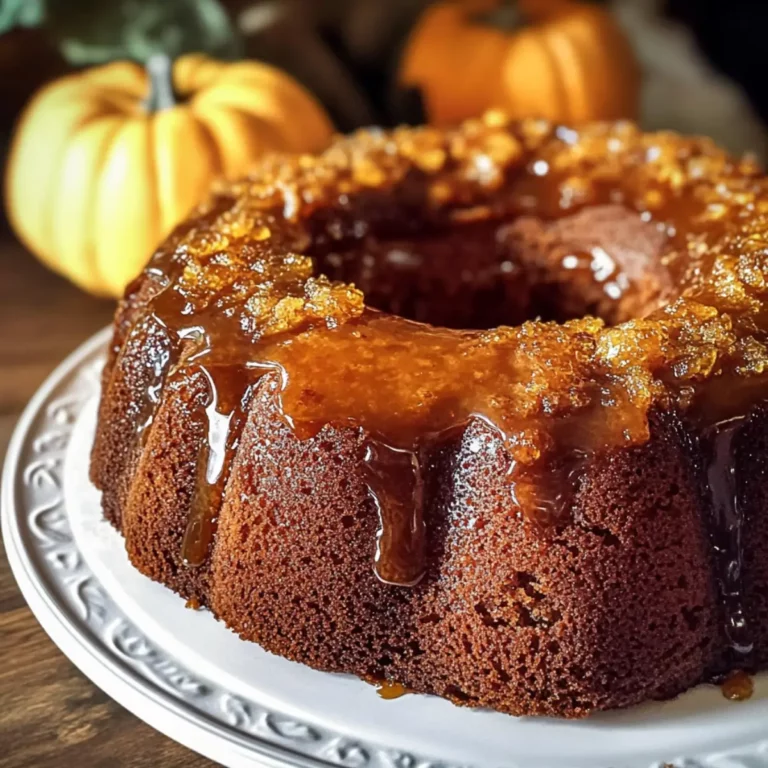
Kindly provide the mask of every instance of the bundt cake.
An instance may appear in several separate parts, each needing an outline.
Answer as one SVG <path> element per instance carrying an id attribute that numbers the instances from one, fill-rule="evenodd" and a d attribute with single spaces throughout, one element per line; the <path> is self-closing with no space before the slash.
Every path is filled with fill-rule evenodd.
<path id="1" fill-rule="evenodd" d="M 516 714 L 572 717 L 677 694 L 700 682 L 768 666 L 768 410 L 761 405 L 768 391 L 768 181 L 751 160 L 735 160 L 705 139 L 643 133 L 627 122 L 588 125 L 577 130 L 536 120 L 514 123 L 493 112 L 453 129 L 366 130 L 338 140 L 321 156 L 271 157 L 244 180 L 223 184 L 160 248 L 119 305 L 106 368 L 91 470 L 107 519 L 123 533 L 131 562 L 143 573 L 208 609 L 243 638 L 315 668 L 389 681 L 465 704 Z"/>

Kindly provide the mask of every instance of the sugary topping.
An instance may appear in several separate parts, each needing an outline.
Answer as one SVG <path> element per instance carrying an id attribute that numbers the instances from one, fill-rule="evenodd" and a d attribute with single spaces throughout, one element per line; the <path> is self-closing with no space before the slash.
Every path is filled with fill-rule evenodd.
<path id="1" fill-rule="evenodd" d="M 589 452 L 641 442 L 648 437 L 648 412 L 658 404 L 713 422 L 743 412 L 765 393 L 768 267 L 768 182 L 749 159 L 735 160 L 706 139 L 683 138 L 671 133 L 642 134 L 632 123 L 594 124 L 576 130 L 535 120 L 512 124 L 495 111 L 448 132 L 424 127 L 366 131 L 339 140 L 321 156 L 270 156 L 245 180 L 221 185 L 191 220 L 170 237 L 147 268 L 164 286 L 147 308 L 182 342 L 181 357 L 212 368 L 226 366 L 280 371 L 283 414 L 303 440 L 329 424 L 359 426 L 374 444 L 415 457 L 401 463 L 416 473 L 424 446 L 475 417 L 499 430 L 513 463 L 514 496 L 525 513 L 525 474 L 560 465 L 565 451 Z M 361 276 L 384 259 L 392 285 L 408 274 L 408 295 L 397 299 L 422 320 L 435 316 L 426 301 L 442 270 L 414 270 L 438 253 L 452 254 L 443 271 L 456 279 L 439 282 L 444 308 L 463 301 L 462 285 L 502 285 L 505 324 L 492 330 L 454 330 L 417 323 L 367 307 L 362 291 L 338 277 Z M 420 487 L 417 476 L 370 494 L 393 509 L 412 509 Z M 552 245 L 531 258 L 531 237 L 521 251 L 520 226 Z M 626 235 L 585 237 L 583 232 L 599 225 Z M 389 580 L 413 582 L 412 563 Z M 533 319 L 548 312 L 555 319 L 596 312 L 560 323 Z M 544 295 L 560 297 L 544 312 Z M 377 309 L 392 306 L 379 294 Z"/>
<path id="2" fill-rule="evenodd" d="M 537 120 L 511 124 L 496 112 L 448 132 L 423 127 L 362 131 L 335 144 L 321 156 L 270 157 L 245 180 L 222 186 L 200 213 L 203 218 L 158 254 L 150 268 L 170 275 L 170 286 L 155 304 L 178 313 L 171 324 L 193 325 L 206 318 L 225 333 L 228 348 L 236 335 L 242 339 L 238 361 L 258 360 L 258 348 L 246 343 L 284 332 L 340 327 L 364 313 L 363 295 L 355 287 L 315 274 L 314 259 L 330 248 L 353 244 L 370 235 L 385 239 L 427 230 L 449 231 L 460 237 L 462 224 L 470 220 L 509 222 L 524 213 L 546 218 L 560 217 L 600 203 L 622 205 L 656 224 L 667 240 L 658 264 L 647 264 L 649 276 L 664 268 L 676 286 L 667 306 L 645 317 L 611 328 L 593 319 L 558 327 L 534 322 L 516 330 L 440 336 L 443 346 L 455 345 L 454 358 L 468 361 L 464 371 L 440 366 L 434 378 L 457 378 L 463 387 L 488 365 L 488 358 L 501 358 L 510 375 L 495 379 L 507 412 L 524 417 L 578 409 L 594 399 L 589 383 L 616 376 L 628 399 L 644 408 L 669 387 L 689 398 L 689 385 L 727 372 L 747 376 L 763 374 L 768 356 L 761 337 L 766 320 L 763 304 L 768 284 L 768 184 L 749 160 L 736 161 L 705 139 L 686 139 L 670 133 L 643 134 L 631 123 L 597 124 L 576 131 Z M 329 358 L 363 376 L 400 371 L 400 362 L 390 353 L 369 360 L 363 348 L 336 350 L 333 333 L 312 342 L 328 346 Z M 400 339 L 403 355 L 418 361 L 421 351 L 429 354 L 428 333 L 405 324 Z M 534 352 L 542 372 L 535 377 L 512 361 Z M 415 404 L 419 396 L 403 372 L 399 396 Z M 217 216 L 204 217 L 218 205 Z"/>

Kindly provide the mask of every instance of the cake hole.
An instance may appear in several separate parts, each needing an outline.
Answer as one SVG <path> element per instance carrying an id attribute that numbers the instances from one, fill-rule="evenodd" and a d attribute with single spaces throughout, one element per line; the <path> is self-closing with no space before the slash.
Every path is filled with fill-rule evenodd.
<path id="1" fill-rule="evenodd" d="M 660 258 L 667 238 L 654 223 L 643 221 L 637 213 L 616 204 L 592 207 L 553 222 L 529 216 L 509 221 L 474 221 L 440 226 L 426 222 L 393 220 L 356 227 L 360 222 L 340 222 L 325 212 L 316 220 L 314 242 L 308 253 L 314 257 L 316 272 L 357 286 L 364 292 L 368 306 L 413 320 L 451 328 L 484 329 L 536 319 L 563 321 L 588 315 L 600 316 L 610 325 L 655 310 L 672 283 Z"/>

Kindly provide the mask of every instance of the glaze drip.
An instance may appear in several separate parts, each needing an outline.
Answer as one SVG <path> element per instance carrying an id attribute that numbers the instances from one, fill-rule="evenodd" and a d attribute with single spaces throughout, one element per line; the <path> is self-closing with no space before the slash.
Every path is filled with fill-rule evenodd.
<path id="1" fill-rule="evenodd" d="M 379 518 L 374 565 L 374 571 L 381 582 L 403 586 L 413 586 L 423 578 L 425 567 L 425 534 L 423 514 L 424 493 L 421 462 L 419 451 L 397 449 L 377 441 L 369 441 L 366 447 L 364 462 L 367 470 L 368 489 Z"/>
<path id="2" fill-rule="evenodd" d="M 206 403 L 202 410 L 206 426 L 206 435 L 198 456 L 195 486 L 187 526 L 182 545 L 182 559 L 187 566 L 200 567 L 206 560 L 215 534 L 218 512 L 222 502 L 227 478 L 245 420 L 254 382 L 253 373 L 240 366 L 200 366 L 199 370 L 205 377 L 208 388 Z"/>
<path id="3" fill-rule="evenodd" d="M 521 466 L 513 459 L 509 464 L 507 476 L 512 501 L 522 517 L 531 522 L 541 525 L 555 525 L 567 523 L 570 519 L 573 504 L 582 470 L 590 457 L 597 449 L 589 453 L 579 448 L 571 448 L 567 450 L 561 450 L 554 460 L 532 467 Z"/>
<path id="4" fill-rule="evenodd" d="M 123 349 L 129 349 L 133 339 L 151 339 L 149 343 L 145 344 L 149 380 L 144 391 L 145 396 L 140 403 L 136 421 L 136 433 L 139 443 L 143 445 L 146 441 L 152 423 L 160 403 L 161 393 L 174 361 L 178 356 L 178 350 L 170 344 L 166 330 L 151 313 L 145 312 L 136 321 L 129 332 L 129 336 Z"/>
<path id="5" fill-rule="evenodd" d="M 399 698 L 409 693 L 410 692 L 408 688 L 400 683 L 387 681 L 383 681 L 376 683 L 376 690 L 380 698 L 387 700 L 391 700 Z"/>
<path id="6" fill-rule="evenodd" d="M 753 640 L 745 611 L 742 578 L 744 550 L 743 540 L 744 512 L 740 496 L 739 479 L 736 463 L 737 456 L 734 444 L 745 421 L 745 417 L 737 416 L 706 429 L 703 437 L 708 449 L 707 479 L 713 516 L 711 534 L 719 592 L 725 623 L 725 633 L 733 653 L 738 657 L 744 658 L 753 651 Z"/>
<path id="7" fill-rule="evenodd" d="M 741 670 L 737 670 L 729 674 L 721 684 L 721 689 L 724 697 L 733 701 L 741 701 L 748 700 L 752 695 L 754 691 L 754 684 L 752 679 L 748 674 Z"/>

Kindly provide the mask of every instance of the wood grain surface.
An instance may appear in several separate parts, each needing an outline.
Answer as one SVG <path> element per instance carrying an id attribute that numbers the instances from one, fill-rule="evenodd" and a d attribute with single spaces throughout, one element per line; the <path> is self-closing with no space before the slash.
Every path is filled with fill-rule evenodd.
<path id="1" fill-rule="evenodd" d="M 159 734 L 111 700 L 78 671 L 45 634 L 26 605 L 11 574 L 4 551 L 0 547 L 0 765 L 4 768 L 61 768 L 66 765 L 81 768 L 161 768 L 214 766 L 212 762 L 199 756 Z M 63 358 L 97 330 L 110 322 L 114 304 L 89 297 L 39 265 L 15 240 L 0 221 L 0 457 L 4 457 L 14 424 L 27 401 L 44 379 Z"/>

